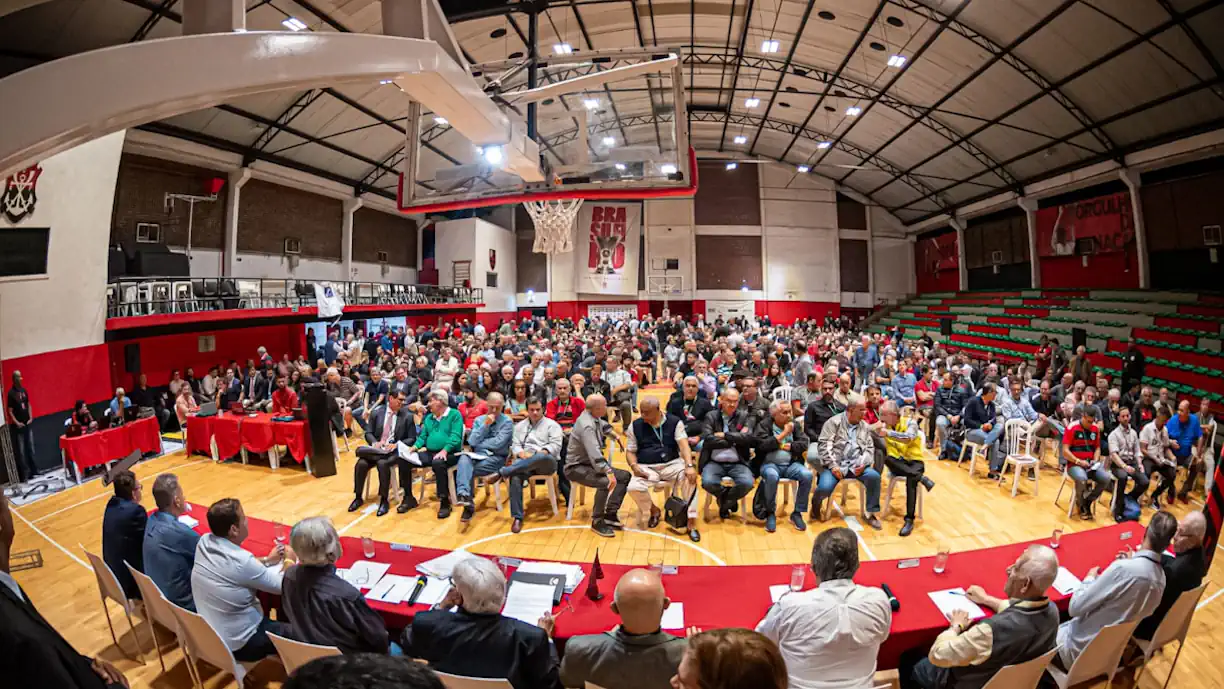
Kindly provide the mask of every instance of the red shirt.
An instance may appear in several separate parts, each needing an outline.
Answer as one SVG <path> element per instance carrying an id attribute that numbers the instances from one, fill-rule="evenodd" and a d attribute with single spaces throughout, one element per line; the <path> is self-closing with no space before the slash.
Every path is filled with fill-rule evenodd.
<path id="1" fill-rule="evenodd" d="M 940 386 L 938 382 L 933 378 L 929 384 L 924 380 L 920 378 L 915 386 L 915 393 L 920 392 L 930 393 L 932 398 L 924 402 L 920 400 L 917 401 L 917 408 L 922 408 L 933 407 L 934 403 L 934 395 Z"/>
<path id="2" fill-rule="evenodd" d="M 1068 449 L 1075 458 L 1091 463 L 1099 446 L 1099 430 L 1095 425 L 1085 429 L 1080 422 L 1075 422 L 1066 428 L 1063 438 L 1064 447 Z"/>
<path id="3" fill-rule="evenodd" d="M 475 419 L 488 413 L 487 403 L 483 400 L 477 399 L 474 403 L 469 405 L 466 401 L 459 404 L 458 409 L 463 419 L 465 427 L 470 430 L 472 427 Z"/>
<path id="4" fill-rule="evenodd" d="M 299 401 L 295 392 L 290 388 L 287 387 L 283 389 L 278 389 L 273 392 L 271 398 L 272 402 L 271 411 L 272 415 L 286 415 L 291 414 L 293 409 L 299 407 Z"/>
<path id="5" fill-rule="evenodd" d="M 552 419 L 565 429 L 571 428 L 576 418 L 585 411 L 585 404 L 583 399 L 571 395 L 566 403 L 561 403 L 559 397 L 552 400 L 546 405 L 545 414 L 548 418 Z"/>

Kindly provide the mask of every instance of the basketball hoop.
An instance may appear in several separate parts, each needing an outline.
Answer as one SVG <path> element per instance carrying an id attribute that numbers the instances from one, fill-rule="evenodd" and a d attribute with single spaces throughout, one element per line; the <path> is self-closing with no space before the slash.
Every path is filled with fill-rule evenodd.
<path id="1" fill-rule="evenodd" d="M 534 222 L 536 234 L 533 244 L 533 252 L 551 254 L 568 253 L 573 251 L 572 232 L 577 215 L 585 199 L 581 198 L 573 199 L 534 201 L 527 201 L 522 204 Z"/>

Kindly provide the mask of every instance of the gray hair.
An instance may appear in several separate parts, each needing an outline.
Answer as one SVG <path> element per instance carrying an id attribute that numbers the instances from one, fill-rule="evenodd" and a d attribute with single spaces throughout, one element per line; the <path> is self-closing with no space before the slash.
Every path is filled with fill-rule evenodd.
<path id="1" fill-rule="evenodd" d="M 471 557 L 460 561 L 453 567 L 452 582 L 462 597 L 462 606 L 468 613 L 485 614 L 499 613 L 503 605 L 506 589 L 505 577 L 499 568 L 489 560 L 482 557 Z"/>
<path id="2" fill-rule="evenodd" d="M 683 378 L 682 383 L 686 384 L 691 381 L 695 384 L 700 384 L 698 380 L 695 376 L 690 375 Z"/>
<path id="3" fill-rule="evenodd" d="M 339 375 L 339 370 L 335 367 L 329 367 L 326 371 L 325 375 L 329 377 L 332 375 Z"/>
<path id="4" fill-rule="evenodd" d="M 781 399 L 777 399 L 772 401 L 769 407 L 769 412 L 772 416 L 782 409 L 791 407 L 790 403 Z"/>
<path id="5" fill-rule="evenodd" d="M 841 579 L 851 579 L 859 568 L 858 539 L 854 532 L 843 526 L 822 531 L 814 543 L 811 558 L 812 569 L 821 583 Z"/>
<path id="6" fill-rule="evenodd" d="M 152 491 L 156 506 L 160 510 L 166 510 L 170 508 L 177 493 L 180 487 L 178 479 L 176 475 L 171 473 L 166 473 L 157 476 L 154 481 Z"/>
<path id="7" fill-rule="evenodd" d="M 290 544 L 302 564 L 319 566 L 333 564 L 343 555 L 338 533 L 328 517 L 319 516 L 302 519 L 291 529 Z"/>
<path id="8" fill-rule="evenodd" d="M 895 401 L 891 400 L 887 400 L 881 405 L 880 412 L 881 413 L 899 414 L 899 408 Z"/>
<path id="9" fill-rule="evenodd" d="M 654 397 L 645 396 L 640 399 L 638 407 L 640 412 L 644 412 L 648 409 L 654 409 L 656 410 L 660 408 L 659 400 Z"/>
<path id="10" fill-rule="evenodd" d="M 433 390 L 429 393 L 428 398 L 430 400 L 438 399 L 449 406 L 449 397 L 446 391 L 438 389 L 440 390 Z"/>
<path id="11" fill-rule="evenodd" d="M 504 404 L 504 396 L 500 393 L 495 391 L 489 393 L 486 398 L 486 404 L 492 404 L 496 403 L 499 404 Z"/>
<path id="12" fill-rule="evenodd" d="M 852 392 L 847 395 L 846 409 L 848 409 L 853 407 L 864 406 L 866 405 L 866 400 L 860 393 Z"/>

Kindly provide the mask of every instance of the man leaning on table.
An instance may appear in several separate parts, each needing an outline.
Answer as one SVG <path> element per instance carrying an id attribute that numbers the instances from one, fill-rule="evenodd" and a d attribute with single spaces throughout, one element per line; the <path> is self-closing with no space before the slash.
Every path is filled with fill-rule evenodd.
<path id="1" fill-rule="evenodd" d="M 757 627 L 757 631 L 776 642 L 787 666 L 790 689 L 865 689 L 872 687 L 879 647 L 888 636 L 891 624 L 891 611 L 887 597 L 879 587 L 855 585 L 853 578 L 859 567 L 858 540 L 854 532 L 843 526 L 822 531 L 813 545 L 811 564 L 818 587 L 802 592 L 785 594 L 771 607 Z"/>
<path id="2" fill-rule="evenodd" d="M 1059 624 L 1058 609 L 1045 595 L 1058 573 L 1059 564 L 1055 552 L 1047 546 L 1033 545 L 1028 547 L 1008 569 L 1004 592 L 1007 598 L 1001 599 L 989 595 L 979 586 L 970 586 L 966 593 L 968 600 L 994 611 L 994 616 L 973 622 L 964 611 L 955 611 L 949 619 L 951 626 L 939 635 L 926 656 L 915 663 L 902 662 L 901 681 L 903 689 L 980 689 L 1003 667 L 1026 662 L 1042 655 L 1054 648 Z"/>
<path id="3" fill-rule="evenodd" d="M 157 476 L 153 484 L 152 492 L 157 509 L 148 516 L 142 547 L 143 551 L 144 573 L 152 579 L 167 600 L 194 613 L 196 609 L 192 594 L 191 579 L 197 546 L 201 537 L 189 526 L 178 519 L 187 512 L 187 503 L 176 474 L 165 473 Z"/>
<path id="4" fill-rule="evenodd" d="M 1128 557 L 1122 557 L 1109 564 L 1103 573 L 1094 566 L 1072 596 L 1068 612 L 1071 619 L 1059 626 L 1057 638 L 1059 652 L 1052 662 L 1065 670 L 1069 669 L 1091 641 L 1105 626 L 1142 620 L 1153 612 L 1159 604 L 1165 585 L 1165 576 L 1161 564 L 1161 555 L 1169 545 L 1178 528 L 1176 518 L 1168 512 L 1160 511 L 1152 516 L 1139 550 Z"/>

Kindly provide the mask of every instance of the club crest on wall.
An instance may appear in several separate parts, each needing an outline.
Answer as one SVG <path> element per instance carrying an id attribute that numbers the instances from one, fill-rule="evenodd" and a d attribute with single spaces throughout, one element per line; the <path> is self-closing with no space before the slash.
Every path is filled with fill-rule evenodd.
<path id="1" fill-rule="evenodd" d="M 489 262 L 490 270 L 494 270 L 496 267 L 496 249 L 489 249 Z"/>
<path id="2" fill-rule="evenodd" d="M 16 223 L 32 214 L 37 203 L 36 188 L 37 181 L 42 172 L 42 168 L 37 164 L 26 169 L 15 173 L 6 179 L 3 195 L 0 199 L 0 209 L 11 223 Z"/>

